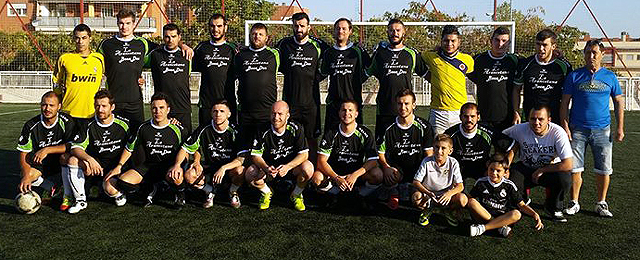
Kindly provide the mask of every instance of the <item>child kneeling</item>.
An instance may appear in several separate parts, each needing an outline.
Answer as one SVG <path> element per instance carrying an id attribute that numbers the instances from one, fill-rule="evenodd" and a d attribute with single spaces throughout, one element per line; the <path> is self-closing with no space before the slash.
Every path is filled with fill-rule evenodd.
<path id="1" fill-rule="evenodd" d="M 540 217 L 532 208 L 525 204 L 514 183 L 504 177 L 508 174 L 509 163 L 507 158 L 500 154 L 494 154 L 487 163 L 487 173 L 485 177 L 478 179 L 470 193 L 470 197 L 467 206 L 469 208 L 472 218 L 479 223 L 485 224 L 475 224 L 470 226 L 470 236 L 478 236 L 482 234 L 487 230 L 498 229 L 499 234 L 505 237 L 509 236 L 512 228 L 508 227 L 521 219 L 521 211 L 537 220 L 535 227 L 538 231 L 544 227 Z"/>

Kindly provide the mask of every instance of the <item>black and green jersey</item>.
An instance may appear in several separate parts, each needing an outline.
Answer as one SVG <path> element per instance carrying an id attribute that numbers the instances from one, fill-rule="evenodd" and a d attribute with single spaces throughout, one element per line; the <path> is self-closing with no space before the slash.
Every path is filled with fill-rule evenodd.
<path id="1" fill-rule="evenodd" d="M 37 152 L 41 149 L 46 147 L 59 145 L 65 143 L 72 142 L 75 135 L 74 130 L 75 127 L 74 122 L 71 117 L 67 114 L 59 112 L 55 122 L 50 126 L 45 125 L 41 115 L 38 115 L 32 118 L 24 124 L 16 149 L 22 152 Z"/>
<path id="2" fill-rule="evenodd" d="M 156 44 L 140 37 L 135 37 L 129 40 L 125 40 L 115 36 L 102 40 L 99 46 L 98 50 L 104 57 L 107 80 L 107 87 L 117 103 L 130 103 L 142 101 L 142 93 L 137 81 L 141 75 L 146 55 L 152 50 L 156 48 Z"/>
<path id="3" fill-rule="evenodd" d="M 474 69 L 472 73 L 468 74 L 468 78 L 476 84 L 478 109 L 481 115 L 483 121 L 498 122 L 512 121 L 513 112 L 512 103 L 512 94 L 514 81 L 519 58 L 512 54 L 506 54 L 501 57 L 495 57 L 491 54 L 491 50 L 474 56 Z"/>
<path id="4" fill-rule="evenodd" d="M 320 58 L 323 51 L 327 49 L 328 45 L 323 41 L 310 36 L 306 42 L 302 43 L 297 42 L 294 36 L 290 36 L 282 39 L 278 42 L 277 46 L 280 56 L 281 65 L 279 69 L 284 74 L 283 95 L 283 100 L 287 101 L 291 105 L 308 107 L 317 105 L 312 94 L 318 86 L 315 82 L 320 65 Z"/>
<path id="5" fill-rule="evenodd" d="M 154 124 L 152 120 L 148 120 L 140 125 L 135 134 L 131 136 L 127 145 L 126 149 L 132 153 L 135 149 L 142 149 L 145 156 L 145 164 L 151 164 L 173 162 L 178 151 L 181 147 L 182 141 L 186 138 L 186 133 L 181 125 L 168 124 L 162 127 Z"/>
<path id="6" fill-rule="evenodd" d="M 363 125 L 357 125 L 353 133 L 345 134 L 339 126 L 337 129 L 328 129 L 325 133 L 319 147 L 318 153 L 328 156 L 328 163 L 337 174 L 343 176 L 352 173 L 362 167 L 365 161 L 373 160 L 377 160 L 378 156 L 375 147 L 374 137 L 371 131 Z"/>
<path id="7" fill-rule="evenodd" d="M 425 151 L 432 149 L 432 146 L 434 134 L 431 126 L 426 119 L 415 116 L 413 122 L 410 126 L 406 127 L 401 126 L 397 121 L 388 127 L 385 132 L 382 141 L 378 146 L 378 153 L 384 155 L 387 162 L 392 166 L 396 165 L 406 169 L 418 170 L 417 169 L 425 155 Z M 407 173 L 412 178 L 415 172 Z"/>
<path id="8" fill-rule="evenodd" d="M 115 162 L 120 156 L 127 143 L 129 134 L 129 122 L 126 118 L 115 115 L 112 122 L 108 124 L 102 124 L 94 117 L 87 126 L 85 131 L 78 134 L 72 145 L 72 148 L 80 148 L 86 151 L 86 153 L 101 162 Z"/>
<path id="9" fill-rule="evenodd" d="M 396 115 L 395 103 L 396 105 L 395 97 L 398 92 L 404 89 L 413 89 L 413 75 L 414 73 L 421 77 L 425 76 L 428 70 L 421 57 L 419 52 L 413 48 L 407 47 L 396 49 L 392 49 L 387 42 L 381 42 L 376 48 L 371 58 L 372 62 L 367 71 L 368 76 L 375 76 L 378 80 L 380 85 L 376 99 L 377 105 L 377 115 Z"/>
<path id="10" fill-rule="evenodd" d="M 192 154 L 199 151 L 206 165 L 214 165 L 218 167 L 230 162 L 238 156 L 249 151 L 246 150 L 242 151 L 238 151 L 239 143 L 238 136 L 238 132 L 234 126 L 230 124 L 224 131 L 218 131 L 211 123 L 204 126 L 199 126 L 185 142 L 182 148 L 190 154 Z"/>
<path id="11" fill-rule="evenodd" d="M 572 71 L 571 65 L 566 61 L 559 59 L 554 59 L 548 63 L 539 62 L 536 54 L 523 60 L 519 61 L 515 82 L 516 85 L 522 86 L 523 90 L 523 106 L 525 118 L 528 118 L 529 111 L 534 107 L 540 105 L 548 105 L 551 109 L 551 117 L 554 118 L 554 122 L 559 122 L 559 110 L 562 94 L 562 90 L 565 77 Z"/>
<path id="12" fill-rule="evenodd" d="M 150 52 L 145 63 L 146 66 L 151 68 L 154 85 L 154 93 L 162 92 L 168 96 L 172 113 L 190 113 L 191 109 L 191 98 L 189 84 L 191 68 L 191 62 L 183 56 L 181 49 L 177 48 L 171 51 L 166 49 L 164 45 Z"/>
<path id="13" fill-rule="evenodd" d="M 210 109 L 213 105 L 213 101 L 219 99 L 226 99 L 229 103 L 233 111 L 235 111 L 236 101 L 234 68 L 233 64 L 237 50 L 237 45 L 226 41 L 222 43 L 218 44 L 211 41 L 202 41 L 196 47 L 194 53 L 193 71 L 201 72 L 201 77 L 199 93 L 199 107 Z"/>
<path id="14" fill-rule="evenodd" d="M 365 49 L 351 43 L 343 47 L 334 46 L 326 50 L 323 54 L 321 69 L 322 74 L 329 76 L 329 81 L 328 94 L 326 99 L 326 103 L 339 105 L 343 100 L 354 100 L 362 106 L 362 84 L 366 81 L 367 77 L 365 70 L 370 65 L 371 61 L 369 56 Z"/>
<path id="15" fill-rule="evenodd" d="M 280 60 L 278 50 L 270 47 L 264 47 L 257 50 L 250 47 L 246 48 L 242 48 L 235 58 L 234 70 L 239 81 L 238 92 L 238 108 L 241 122 L 253 121 L 259 123 L 269 122 L 271 105 L 276 102 L 277 94 L 277 89 L 276 78 L 278 69 L 280 65 Z"/>
<path id="16" fill-rule="evenodd" d="M 253 146 L 251 152 L 251 156 L 261 156 L 268 165 L 276 167 L 287 163 L 291 161 L 299 154 L 308 152 L 308 148 L 302 125 L 289 120 L 283 133 L 278 133 L 271 127 L 267 130 L 259 134 L 253 142 Z"/>

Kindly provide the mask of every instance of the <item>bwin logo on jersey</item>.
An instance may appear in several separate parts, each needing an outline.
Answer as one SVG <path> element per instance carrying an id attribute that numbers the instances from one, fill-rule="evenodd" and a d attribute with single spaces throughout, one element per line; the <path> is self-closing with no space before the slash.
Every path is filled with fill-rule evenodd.
<path id="1" fill-rule="evenodd" d="M 95 74 L 91 74 L 83 76 L 75 75 L 77 74 L 72 74 L 71 82 L 96 82 L 97 80 L 97 78 Z"/>

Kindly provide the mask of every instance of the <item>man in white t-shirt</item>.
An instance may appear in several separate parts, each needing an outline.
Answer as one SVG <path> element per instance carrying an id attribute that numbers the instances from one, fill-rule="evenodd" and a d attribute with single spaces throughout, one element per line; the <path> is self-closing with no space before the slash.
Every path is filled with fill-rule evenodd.
<path id="1" fill-rule="evenodd" d="M 554 221 L 561 222 L 567 221 L 562 212 L 565 192 L 571 188 L 571 173 L 573 156 L 570 143 L 567 135 L 563 128 L 551 121 L 550 109 L 545 105 L 533 107 L 529 114 L 529 122 L 512 126 L 504 130 L 503 133 L 516 141 L 519 148 L 519 161 L 512 165 L 509 179 L 513 181 L 522 193 L 525 202 L 529 202 L 528 196 L 525 191 L 531 187 L 542 186 L 548 190 L 544 207 L 546 211 Z"/>

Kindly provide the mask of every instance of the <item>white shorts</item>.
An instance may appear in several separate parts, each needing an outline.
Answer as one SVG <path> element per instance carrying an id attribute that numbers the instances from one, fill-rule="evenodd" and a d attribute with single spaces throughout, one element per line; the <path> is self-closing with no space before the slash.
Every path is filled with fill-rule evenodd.
<path id="1" fill-rule="evenodd" d="M 459 116 L 459 111 L 451 111 L 435 109 L 430 109 L 429 122 L 434 129 L 435 134 L 441 134 L 445 132 L 449 128 L 461 122 Z"/>

